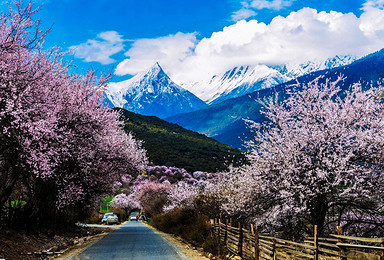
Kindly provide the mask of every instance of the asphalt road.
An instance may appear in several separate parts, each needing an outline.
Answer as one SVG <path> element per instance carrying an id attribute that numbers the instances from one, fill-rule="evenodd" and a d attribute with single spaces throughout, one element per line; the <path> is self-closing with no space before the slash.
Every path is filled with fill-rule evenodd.
<path id="1" fill-rule="evenodd" d="M 128 221 L 119 228 L 111 232 L 100 240 L 93 244 L 78 255 L 69 258 L 76 260 L 78 259 L 101 260 L 117 259 L 126 260 L 187 260 L 187 257 L 169 242 L 141 222 L 132 221 Z"/>

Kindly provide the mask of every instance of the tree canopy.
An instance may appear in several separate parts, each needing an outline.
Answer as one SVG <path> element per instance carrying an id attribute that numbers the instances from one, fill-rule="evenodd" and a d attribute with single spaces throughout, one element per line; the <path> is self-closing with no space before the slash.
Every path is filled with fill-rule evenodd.
<path id="1" fill-rule="evenodd" d="M 91 72 L 84 75 L 69 74 L 67 65 L 63 63 L 63 54 L 57 49 L 44 50 L 43 45 L 47 32 L 40 30 L 40 20 L 33 19 L 36 12 L 31 3 L 25 4 L 21 1 L 10 5 L 8 12 L 0 14 L 0 218 L 11 218 L 9 201 L 21 200 L 26 202 L 22 210 L 25 214 L 17 215 L 37 219 L 43 214 L 55 214 L 76 207 L 81 208 L 92 205 L 98 194 L 113 190 L 113 183 L 126 173 L 135 173 L 146 161 L 146 156 L 139 143 L 123 131 L 118 120 L 118 115 L 102 105 L 102 87 L 109 77 L 97 77 Z"/>
<path id="2" fill-rule="evenodd" d="M 383 170 L 384 120 L 384 87 L 371 88 L 364 91 L 359 84 L 355 84 L 347 91 L 341 92 L 338 85 L 342 78 L 333 82 L 327 81 L 324 85 L 315 80 L 292 91 L 286 100 L 280 102 L 277 97 L 264 102 L 267 122 L 261 125 L 250 123 L 255 132 L 255 138 L 249 144 L 253 149 L 251 166 L 245 168 L 246 173 L 253 182 L 257 182 L 259 189 L 254 198 L 258 205 L 255 209 L 254 221 L 261 225 L 273 227 L 290 227 L 310 233 L 313 225 L 319 225 L 320 231 L 324 232 L 345 221 L 351 225 L 365 222 L 367 231 L 375 227 L 382 215 L 379 209 L 383 206 L 384 180 Z"/>

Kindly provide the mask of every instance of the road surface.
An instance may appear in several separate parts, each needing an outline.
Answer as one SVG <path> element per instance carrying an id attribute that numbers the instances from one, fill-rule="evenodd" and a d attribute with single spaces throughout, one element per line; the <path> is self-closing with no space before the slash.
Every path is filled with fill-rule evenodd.
<path id="1" fill-rule="evenodd" d="M 88 247 L 81 253 L 70 258 L 70 259 L 75 260 L 79 259 L 100 260 L 118 259 L 119 260 L 185 260 L 189 259 L 184 254 L 162 237 L 141 222 L 132 221 L 128 221 L 118 229 L 114 230 L 100 240 Z"/>

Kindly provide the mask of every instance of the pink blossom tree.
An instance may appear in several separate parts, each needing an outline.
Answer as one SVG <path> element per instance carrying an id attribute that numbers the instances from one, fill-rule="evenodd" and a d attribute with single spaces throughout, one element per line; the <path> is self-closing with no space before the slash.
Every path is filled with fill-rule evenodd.
<path id="1" fill-rule="evenodd" d="M 139 202 L 146 216 L 150 217 L 163 212 L 163 208 L 167 201 L 167 196 L 171 189 L 171 185 L 169 182 L 165 181 L 161 183 L 157 181 L 150 181 L 146 180 L 135 186 L 135 196 Z"/>
<path id="2" fill-rule="evenodd" d="M 191 210 L 195 209 L 195 201 L 197 197 L 201 194 L 204 188 L 205 187 L 200 187 L 196 185 L 192 185 L 185 182 L 179 182 L 175 184 L 174 184 L 170 190 L 167 197 L 167 202 L 163 210 L 166 212 L 174 210 L 179 208 Z"/>
<path id="3" fill-rule="evenodd" d="M 146 162 L 145 152 L 137 141 L 123 131 L 118 120 L 118 115 L 102 105 L 103 88 L 108 78 L 98 78 L 91 72 L 84 76 L 70 75 L 62 60 L 63 54 L 56 49 L 44 51 L 43 45 L 46 32 L 40 30 L 40 21 L 32 18 L 36 13 L 31 3 L 25 5 L 21 2 L 15 1 L 14 5 L 10 4 L 8 12 L 0 14 L 0 209 L 0 217 L 6 202 L 17 196 L 28 203 L 24 208 L 28 217 L 35 217 L 43 211 L 58 212 L 75 206 L 81 209 L 95 201 L 99 194 L 112 191 L 114 182 L 120 180 L 123 175 L 136 173 Z"/>
<path id="4" fill-rule="evenodd" d="M 132 210 L 135 209 L 140 209 L 141 207 L 137 199 L 136 198 L 134 193 L 127 195 L 124 193 L 120 193 L 113 198 L 111 206 L 115 208 L 117 208 L 124 209 L 127 213 Z"/>
<path id="5" fill-rule="evenodd" d="M 246 168 L 250 181 L 257 183 L 258 188 L 253 196 L 258 205 L 258 211 L 253 218 L 256 223 L 275 230 L 281 230 L 286 227 L 310 233 L 313 225 L 318 225 L 322 232 L 339 224 L 342 216 L 347 212 L 359 212 L 351 221 L 358 221 L 357 215 L 362 216 L 366 214 L 380 214 L 378 209 L 383 206 L 384 184 L 383 165 L 384 151 L 384 89 L 380 87 L 363 90 L 359 84 L 352 86 L 349 91 L 341 91 L 338 85 L 340 79 L 335 82 L 329 82 L 319 85 L 317 80 L 305 85 L 299 85 L 285 101 L 280 102 L 277 97 L 264 102 L 265 109 L 264 113 L 269 122 L 259 125 L 253 123 L 251 127 L 255 130 L 255 139 L 249 144 L 253 150 L 252 165 Z M 247 190 L 248 185 L 242 187 Z"/>
<path id="6" fill-rule="evenodd" d="M 223 214 L 239 220 L 246 220 L 254 216 L 259 211 L 260 201 L 259 199 L 260 195 L 260 186 L 258 181 L 254 175 L 252 169 L 249 170 L 247 166 L 240 168 L 230 168 L 229 171 L 221 174 L 218 180 L 210 184 L 204 192 L 204 196 L 208 198 L 212 198 L 220 208 Z"/>

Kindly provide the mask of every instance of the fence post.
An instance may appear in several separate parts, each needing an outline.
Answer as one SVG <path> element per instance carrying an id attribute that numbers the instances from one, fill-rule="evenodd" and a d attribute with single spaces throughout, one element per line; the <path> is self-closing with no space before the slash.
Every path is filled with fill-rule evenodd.
<path id="1" fill-rule="evenodd" d="M 239 232 L 239 239 L 238 252 L 240 257 L 244 256 L 243 255 L 243 236 L 242 223 L 240 222 L 238 222 Z"/>
<path id="2" fill-rule="evenodd" d="M 217 225 L 216 227 L 217 221 L 216 217 L 214 220 L 214 234 L 216 237 L 217 229 Z"/>
<path id="3" fill-rule="evenodd" d="M 255 252 L 254 257 L 255 260 L 259 260 L 259 234 L 258 229 L 257 227 L 255 231 L 253 224 L 251 224 L 251 234 L 254 235 L 255 239 L 254 248 Z"/>
<path id="4" fill-rule="evenodd" d="M 219 217 L 218 222 L 218 253 L 220 256 L 221 242 L 221 231 L 220 233 L 221 229 L 221 220 Z"/>
<path id="5" fill-rule="evenodd" d="M 384 260 L 384 250 L 381 250 L 380 255 L 380 260 Z M 382 244 L 379 246 L 384 247 L 384 243 L 380 243 Z"/>
<path id="6" fill-rule="evenodd" d="M 218 231 L 219 245 L 221 241 L 221 219 L 218 219 Z"/>
<path id="7" fill-rule="evenodd" d="M 343 233 L 342 226 L 337 226 L 337 235 L 342 235 Z M 344 251 L 341 247 L 340 250 L 341 254 L 345 254 L 345 249 Z M 341 256 L 340 258 L 341 260 L 345 260 L 348 258 Z M 341 238 L 338 238 L 338 242 L 341 243 L 343 242 Z"/>
<path id="8" fill-rule="evenodd" d="M 228 233 L 228 219 L 226 219 L 225 222 L 225 230 L 224 243 L 225 247 L 227 247 Z"/>
<path id="9" fill-rule="evenodd" d="M 254 237 L 254 229 L 253 224 L 250 224 L 251 237 L 251 239 L 253 235 Z M 254 260 L 255 258 L 256 252 L 256 248 L 254 245 L 254 250 L 255 252 L 252 256 Z M 249 241 L 252 242 L 252 240 Z"/>
<path id="10" fill-rule="evenodd" d="M 276 252 L 275 254 L 276 248 L 276 241 L 274 237 L 272 240 L 273 243 L 272 248 L 273 246 L 272 251 L 272 259 L 275 260 L 276 258 Z"/>
<path id="11" fill-rule="evenodd" d="M 260 259 L 260 247 L 259 236 L 259 232 L 258 227 L 256 227 L 255 234 L 255 259 L 258 260 Z"/>
<path id="12" fill-rule="evenodd" d="M 315 253 L 314 260 L 318 260 L 319 258 L 318 253 L 319 255 L 318 245 L 319 247 L 318 242 L 318 231 L 317 227 L 319 226 L 315 225 L 314 228 L 314 239 Z"/>
<path id="13" fill-rule="evenodd" d="M 210 219 L 210 237 L 213 238 L 214 236 L 214 219 Z"/>

